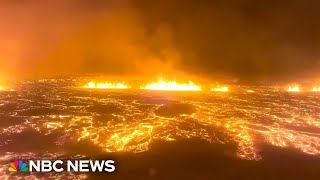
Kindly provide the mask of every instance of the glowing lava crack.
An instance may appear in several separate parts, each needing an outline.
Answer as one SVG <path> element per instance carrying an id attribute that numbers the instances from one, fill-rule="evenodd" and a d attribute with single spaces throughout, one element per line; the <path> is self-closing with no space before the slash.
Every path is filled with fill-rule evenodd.
<path id="1" fill-rule="evenodd" d="M 201 91 L 201 87 L 195 84 L 191 81 L 190 81 L 187 83 L 178 83 L 175 81 L 168 81 L 164 79 L 160 78 L 159 78 L 157 82 L 153 82 L 145 86 L 141 86 L 140 89 L 155 90 L 159 90 L 176 91 Z"/>

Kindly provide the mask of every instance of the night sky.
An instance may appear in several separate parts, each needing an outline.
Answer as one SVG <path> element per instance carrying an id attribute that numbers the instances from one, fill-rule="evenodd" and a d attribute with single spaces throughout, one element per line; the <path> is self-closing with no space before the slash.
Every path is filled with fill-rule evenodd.
<path id="1" fill-rule="evenodd" d="M 293 81 L 303 79 L 320 79 L 320 2 L 316 0 L 280 0 L 276 1 L 256 0 L 202 0 L 198 1 L 184 0 L 136 0 L 126 1 L 116 0 L 112 1 L 92 0 L 2 0 L 0 4 L 0 74 L 2 79 L 10 78 L 37 77 L 67 73 L 100 73 L 108 75 L 125 75 L 129 76 L 142 75 L 155 76 L 160 73 L 169 74 L 183 73 L 216 80 L 222 77 L 228 77 L 245 81 Z"/>

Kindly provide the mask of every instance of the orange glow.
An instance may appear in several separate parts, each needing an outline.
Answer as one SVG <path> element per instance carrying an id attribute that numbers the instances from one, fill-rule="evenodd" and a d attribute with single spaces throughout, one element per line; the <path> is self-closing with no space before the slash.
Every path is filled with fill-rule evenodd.
<path id="1" fill-rule="evenodd" d="M 195 84 L 191 81 L 188 82 L 190 83 L 181 83 L 183 84 L 178 83 L 175 81 L 168 81 L 162 78 L 159 78 L 157 82 L 153 82 L 145 86 L 141 86 L 140 89 L 155 90 L 160 90 L 177 91 L 201 91 L 201 87 Z"/>
<path id="2" fill-rule="evenodd" d="M 253 90 L 247 90 L 248 93 L 252 93 L 256 91 Z"/>
<path id="3" fill-rule="evenodd" d="M 311 90 L 314 92 L 320 92 L 320 86 L 316 87 L 315 87 Z"/>
<path id="4" fill-rule="evenodd" d="M 112 83 L 108 82 L 102 83 L 89 82 L 88 84 L 83 86 L 83 88 L 94 89 L 124 89 L 131 88 L 127 85 L 122 83 Z"/>
<path id="5" fill-rule="evenodd" d="M 220 92 L 228 92 L 229 90 L 229 88 L 225 86 L 218 86 L 220 87 L 212 88 L 211 91 Z"/>
<path id="6" fill-rule="evenodd" d="M 0 87 L 0 91 L 4 90 L 4 89 L 1 85 Z"/>
<path id="7" fill-rule="evenodd" d="M 300 87 L 297 85 L 293 86 L 289 86 L 287 91 L 290 92 L 300 92 Z"/>

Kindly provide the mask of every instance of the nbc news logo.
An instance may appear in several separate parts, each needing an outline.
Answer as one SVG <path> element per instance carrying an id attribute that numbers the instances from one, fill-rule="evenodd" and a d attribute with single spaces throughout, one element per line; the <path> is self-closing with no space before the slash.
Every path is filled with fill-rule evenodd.
<path id="1" fill-rule="evenodd" d="M 10 164 L 9 171 L 10 172 L 60 172 L 64 171 L 71 172 L 108 172 L 110 173 L 115 171 L 115 167 L 114 163 L 116 163 L 112 160 L 68 160 L 65 162 L 61 160 L 49 161 L 51 160 L 29 160 L 28 164 L 24 162 L 21 160 L 15 160 L 14 162 Z"/>

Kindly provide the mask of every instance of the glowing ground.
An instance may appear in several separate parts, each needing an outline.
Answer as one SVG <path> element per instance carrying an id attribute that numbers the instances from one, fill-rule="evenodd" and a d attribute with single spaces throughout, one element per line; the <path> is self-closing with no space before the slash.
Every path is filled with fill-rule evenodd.
<path id="1" fill-rule="evenodd" d="M 134 156 L 153 151 L 152 146 L 158 144 L 170 142 L 170 144 L 179 146 L 182 142 L 200 142 L 222 146 L 228 157 L 241 161 L 256 163 L 262 162 L 266 160 L 262 152 L 266 152 L 265 147 L 277 147 L 284 150 L 291 150 L 320 163 L 320 93 L 298 93 L 294 94 L 267 87 L 238 87 L 239 91 L 227 92 L 168 92 L 137 90 L 96 90 L 76 88 L 72 81 L 66 80 L 49 80 L 43 81 L 22 82 L 13 92 L 0 92 L 0 179 L 11 177 L 6 166 L 15 159 L 74 159 L 88 157 L 103 156 L 108 157 L 120 152 Z M 48 174 L 28 174 L 29 178 L 45 179 L 49 177 L 64 179 L 81 179 L 90 177 L 86 174 L 50 173 Z M 199 155 L 209 153 L 194 143 L 190 143 L 190 146 L 184 144 L 182 148 L 198 150 Z M 149 169 L 147 174 L 153 176 L 156 170 Z M 230 146 L 234 147 L 234 151 L 225 149 Z M 126 161 L 122 163 L 119 168 L 126 166 Z M 251 89 L 250 93 L 244 89 Z"/>

